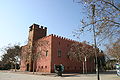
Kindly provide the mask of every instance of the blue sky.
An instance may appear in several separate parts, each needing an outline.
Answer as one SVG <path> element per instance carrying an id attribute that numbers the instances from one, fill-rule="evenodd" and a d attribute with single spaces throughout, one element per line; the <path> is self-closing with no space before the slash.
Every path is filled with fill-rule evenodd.
<path id="1" fill-rule="evenodd" d="M 34 23 L 41 25 L 42 25 L 48 28 L 48 35 L 50 34 L 54 34 L 68 38 L 75 40 L 79 40 L 71 35 L 73 35 L 72 31 L 73 31 L 82 25 L 80 25 L 80 20 L 82 19 L 84 15 L 82 12 L 82 6 L 78 4 L 73 2 L 73 0 L 1 0 L 0 3 L 0 48 L 2 48 L 8 45 L 9 44 L 14 44 L 19 43 L 22 45 L 24 45 L 26 43 L 28 36 L 28 32 L 29 26 L 33 24 Z M 83 40 L 91 41 L 91 35 L 85 35 L 81 37 L 79 41 L 85 41 Z"/>

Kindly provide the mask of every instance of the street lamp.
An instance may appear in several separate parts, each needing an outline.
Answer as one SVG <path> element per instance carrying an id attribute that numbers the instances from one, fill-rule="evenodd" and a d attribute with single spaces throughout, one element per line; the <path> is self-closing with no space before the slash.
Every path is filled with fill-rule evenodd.
<path id="1" fill-rule="evenodd" d="M 95 19 L 94 21 L 95 17 L 95 5 L 94 4 L 90 5 L 92 6 L 92 18 L 93 30 L 94 42 L 95 54 L 96 66 L 96 72 L 98 80 L 100 80 L 99 73 L 99 68 L 98 61 L 97 48 L 96 36 L 95 25 L 94 26 L 95 22 Z"/>

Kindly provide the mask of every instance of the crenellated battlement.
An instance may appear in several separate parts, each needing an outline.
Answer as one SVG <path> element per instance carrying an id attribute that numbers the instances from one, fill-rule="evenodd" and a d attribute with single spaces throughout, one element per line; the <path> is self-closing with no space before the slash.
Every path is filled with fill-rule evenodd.
<path id="1" fill-rule="evenodd" d="M 46 36 L 40 39 L 44 39 L 51 36 L 54 37 L 65 40 L 75 42 L 79 42 L 68 38 L 67 38 L 60 36 L 53 34 L 49 34 L 51 35 Z"/>
<path id="2" fill-rule="evenodd" d="M 40 29 L 47 30 L 47 27 L 41 26 L 43 25 L 34 24 L 32 25 L 28 28 L 35 29 Z"/>
<path id="3" fill-rule="evenodd" d="M 52 35 L 48 35 L 51 36 L 61 39 L 70 41 L 75 42 L 79 42 L 68 38 L 67 38 L 60 36 L 54 34 L 50 34 Z"/>
<path id="4" fill-rule="evenodd" d="M 28 38 L 31 43 L 32 40 L 32 42 L 41 38 L 45 37 L 47 34 L 47 27 L 44 27 L 37 24 L 33 24 L 28 28 L 30 28 L 29 31 L 29 38 Z"/>
<path id="5" fill-rule="evenodd" d="M 42 29 L 47 29 L 47 27 L 42 26 L 38 27 Z"/>
<path id="6" fill-rule="evenodd" d="M 42 26 L 37 24 L 34 24 L 30 26 L 30 31 L 34 31 L 34 34 L 29 34 L 31 35 L 35 35 L 33 37 L 35 40 L 40 39 L 41 39 L 51 36 L 61 39 L 70 41 L 75 42 L 79 42 L 68 38 L 67 38 L 53 34 L 46 36 L 47 31 L 47 27 Z"/>

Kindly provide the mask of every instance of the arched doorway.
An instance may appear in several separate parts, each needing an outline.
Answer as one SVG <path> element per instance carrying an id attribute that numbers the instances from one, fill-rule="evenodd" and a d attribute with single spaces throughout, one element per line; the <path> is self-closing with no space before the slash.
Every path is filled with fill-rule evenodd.
<path id="1" fill-rule="evenodd" d="M 29 64 L 27 64 L 27 69 L 25 70 L 29 71 Z"/>

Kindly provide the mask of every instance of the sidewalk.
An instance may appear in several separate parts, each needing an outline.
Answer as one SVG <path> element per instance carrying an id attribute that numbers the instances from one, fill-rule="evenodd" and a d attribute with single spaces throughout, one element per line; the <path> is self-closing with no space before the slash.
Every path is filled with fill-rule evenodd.
<path id="1" fill-rule="evenodd" d="M 86 74 L 72 73 L 64 73 L 62 77 L 59 77 L 54 74 L 56 73 L 38 73 L 38 72 L 34 74 L 31 72 L 24 72 L 16 71 L 18 72 L 10 71 L 0 71 L 0 80 L 97 80 L 97 75 L 95 74 Z M 116 74 L 112 74 L 116 71 L 106 71 L 108 72 L 104 72 L 100 74 L 100 80 L 120 80 L 120 76 L 119 78 Z"/>
<path id="2" fill-rule="evenodd" d="M 17 70 L 16 72 L 13 70 L 0 70 L 0 72 L 13 73 L 21 74 L 25 74 L 36 75 L 55 75 L 55 73 L 50 73 L 38 72 L 34 72 L 35 73 L 33 74 L 33 72 L 26 71 L 21 71 Z"/>
<path id="3" fill-rule="evenodd" d="M 5 70 L 1 71 L 0 69 L 0 72 L 5 72 L 12 73 L 23 74 L 37 75 L 51 76 L 56 76 L 56 73 L 52 73 L 38 72 L 34 72 L 34 74 L 33 73 L 33 72 L 24 71 L 24 72 L 16 70 L 18 71 L 14 72 L 16 71 Z M 80 76 L 78 77 L 83 76 L 96 76 L 96 73 L 90 73 L 86 74 L 76 73 L 64 73 L 63 72 L 62 77 L 76 77 Z M 111 75 L 109 74 L 113 75 L 111 74 L 117 75 L 116 72 L 116 70 L 108 70 L 110 71 L 100 72 L 100 75 Z"/>

